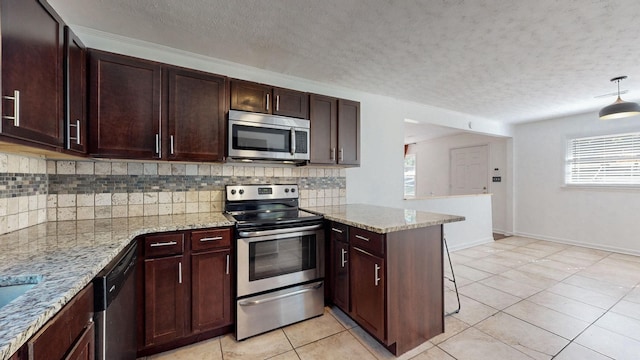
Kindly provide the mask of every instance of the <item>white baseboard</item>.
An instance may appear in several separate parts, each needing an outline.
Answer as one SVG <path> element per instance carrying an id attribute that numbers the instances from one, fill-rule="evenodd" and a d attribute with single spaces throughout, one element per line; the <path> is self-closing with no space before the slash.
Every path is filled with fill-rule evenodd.
<path id="1" fill-rule="evenodd" d="M 605 245 L 599 244 L 587 243 L 575 240 L 569 239 L 559 238 L 542 235 L 523 232 L 515 232 L 514 236 L 519 236 L 542 240 L 565 244 L 578 246 L 595 249 L 626 254 L 637 256 L 640 256 L 640 251 L 638 250 Z"/>
<path id="2" fill-rule="evenodd" d="M 474 240 L 469 242 L 465 242 L 462 244 L 458 244 L 453 246 L 449 246 L 449 251 L 451 252 L 468 248 L 475 246 L 494 242 L 493 236 L 492 237 L 486 238 Z"/>
<path id="3" fill-rule="evenodd" d="M 513 234 L 512 232 L 500 229 L 492 229 L 492 232 L 495 233 L 500 234 L 506 236 L 512 236 Z"/>

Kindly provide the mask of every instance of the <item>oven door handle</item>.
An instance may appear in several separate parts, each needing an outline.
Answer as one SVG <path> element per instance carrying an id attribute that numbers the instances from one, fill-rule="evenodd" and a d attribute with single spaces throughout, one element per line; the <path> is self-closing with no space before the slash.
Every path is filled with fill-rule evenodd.
<path id="1" fill-rule="evenodd" d="M 282 299 L 285 298 L 313 291 L 318 289 L 322 286 L 323 282 L 322 281 L 310 284 L 299 290 L 274 296 L 256 300 L 247 300 L 239 301 L 237 305 L 244 306 L 252 306 L 259 305 L 264 303 Z"/>
<path id="2" fill-rule="evenodd" d="M 316 224 L 318 225 L 313 225 L 300 227 L 280 229 L 269 230 L 259 231 L 240 231 L 238 236 L 245 237 L 254 237 L 263 236 L 284 234 L 297 232 L 311 230 L 316 230 L 322 228 L 322 224 Z"/>

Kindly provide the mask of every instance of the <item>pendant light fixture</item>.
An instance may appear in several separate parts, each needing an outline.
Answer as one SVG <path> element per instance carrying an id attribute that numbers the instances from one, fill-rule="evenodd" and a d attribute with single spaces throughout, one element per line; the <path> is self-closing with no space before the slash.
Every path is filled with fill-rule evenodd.
<path id="1" fill-rule="evenodd" d="M 601 109 L 599 113 L 599 117 L 601 120 L 605 120 L 621 118 L 632 116 L 640 114 L 640 105 L 634 102 L 629 102 L 623 101 L 620 97 L 620 81 L 626 79 L 628 76 L 620 76 L 611 79 L 611 82 L 616 82 L 618 89 L 618 96 L 616 101 L 612 104 L 605 107 Z"/>

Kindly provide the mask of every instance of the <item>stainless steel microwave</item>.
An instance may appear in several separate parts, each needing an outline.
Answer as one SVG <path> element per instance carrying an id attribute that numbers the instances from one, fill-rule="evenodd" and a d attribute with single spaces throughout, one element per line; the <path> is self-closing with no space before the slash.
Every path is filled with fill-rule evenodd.
<path id="1" fill-rule="evenodd" d="M 310 158 L 309 145 L 310 121 L 308 120 L 273 115 L 230 110 L 228 126 L 228 157 L 234 160 L 255 160 L 288 161 L 299 163 L 307 162 Z"/>

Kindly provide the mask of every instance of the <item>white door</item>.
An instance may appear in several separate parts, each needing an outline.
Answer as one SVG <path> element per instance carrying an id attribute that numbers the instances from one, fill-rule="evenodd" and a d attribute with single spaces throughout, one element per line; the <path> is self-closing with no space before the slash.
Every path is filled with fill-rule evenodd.
<path id="1" fill-rule="evenodd" d="M 450 177 L 451 181 L 450 190 L 451 195 L 462 195 L 487 193 L 488 185 L 488 145 L 471 147 L 450 149 Z"/>

